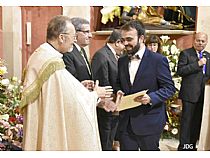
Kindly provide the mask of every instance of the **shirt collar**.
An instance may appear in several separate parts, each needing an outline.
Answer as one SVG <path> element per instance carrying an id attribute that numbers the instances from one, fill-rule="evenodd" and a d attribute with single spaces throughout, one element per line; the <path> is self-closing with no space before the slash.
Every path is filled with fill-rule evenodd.
<path id="1" fill-rule="evenodd" d="M 110 49 L 114 55 L 115 57 L 117 55 L 115 50 L 111 47 L 112 46 L 107 43 L 107 45 Z"/>
<path id="2" fill-rule="evenodd" d="M 74 43 L 74 44 L 80 53 L 81 50 L 81 47 L 76 43 Z"/>
<path id="3" fill-rule="evenodd" d="M 200 51 L 196 50 L 197 54 L 202 53 L 205 51 L 204 49 Z"/>

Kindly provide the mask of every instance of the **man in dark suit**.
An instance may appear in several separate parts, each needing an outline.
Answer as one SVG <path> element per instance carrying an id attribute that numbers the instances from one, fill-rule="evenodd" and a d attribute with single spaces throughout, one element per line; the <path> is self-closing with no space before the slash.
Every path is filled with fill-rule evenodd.
<path id="1" fill-rule="evenodd" d="M 126 53 L 126 55 L 121 57 L 118 61 L 118 80 L 119 88 L 126 94 L 124 95 L 128 95 L 144 90 L 148 90 L 147 93 L 143 97 L 139 98 L 139 101 L 142 105 L 135 108 L 128 109 L 120 112 L 120 118 L 118 128 L 119 133 L 120 149 L 123 150 L 159 150 L 159 140 L 164 127 L 166 122 L 166 114 L 164 104 L 165 101 L 175 93 L 175 88 L 172 79 L 167 58 L 159 53 L 154 53 L 147 49 L 144 44 L 145 38 L 145 29 L 143 24 L 139 21 L 130 21 L 122 26 L 121 29 L 122 39 L 124 42 Z"/>
<path id="2" fill-rule="evenodd" d="M 92 37 L 92 35 L 90 31 L 90 25 L 88 20 L 81 18 L 77 17 L 71 19 L 73 25 L 74 25 L 76 32 L 76 38 L 77 42 L 74 43 L 73 50 L 64 54 L 63 57 L 64 62 L 66 66 L 66 69 L 76 78 L 80 81 L 89 80 L 93 79 L 92 78 L 91 70 L 88 58 L 87 59 L 87 55 L 84 49 L 85 46 L 88 46 Z"/>
<path id="3" fill-rule="evenodd" d="M 179 137 L 180 142 L 178 150 L 196 150 L 196 143 L 199 137 L 202 116 L 204 97 L 204 90 L 206 81 L 210 78 L 210 74 L 209 73 L 210 67 L 209 63 L 210 55 L 207 51 L 204 50 L 206 46 L 208 41 L 208 37 L 205 33 L 199 32 L 194 35 L 193 47 L 185 50 L 180 53 L 178 64 L 177 73 L 179 75 L 182 77 L 181 90 L 180 88 L 179 98 L 182 99 L 183 108 L 182 109 L 180 138 Z"/>
<path id="4" fill-rule="evenodd" d="M 122 52 L 124 48 L 124 46 L 121 40 L 121 35 L 119 31 L 120 30 L 114 30 L 109 37 L 106 45 L 96 52 L 94 56 L 93 57 L 91 65 L 92 69 L 93 79 L 95 80 L 99 80 L 99 82 L 100 86 L 112 86 L 113 90 L 116 90 L 117 72 L 117 61 Z M 102 150 L 112 150 L 112 146 L 114 138 L 116 133 L 118 122 L 118 114 L 117 112 L 111 113 L 113 112 L 106 112 L 104 109 L 97 107 L 97 111 L 99 130 L 102 148 Z M 113 104 L 112 100 L 110 103 Z"/>

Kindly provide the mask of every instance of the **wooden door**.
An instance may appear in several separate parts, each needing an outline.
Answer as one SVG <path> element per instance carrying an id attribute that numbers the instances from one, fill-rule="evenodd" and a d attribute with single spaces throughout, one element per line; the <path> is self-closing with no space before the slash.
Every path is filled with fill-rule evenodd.
<path id="1" fill-rule="evenodd" d="M 25 7 L 21 7 L 22 19 L 22 67 L 24 71 L 24 69 L 30 56 L 39 45 L 45 42 L 46 42 L 46 35 L 47 25 L 49 21 L 53 16 L 57 15 L 61 15 L 63 10 L 62 11 L 62 7 L 58 6 L 49 7 L 47 6 L 29 6 L 31 7 L 23 6 Z M 31 24 L 31 34 L 29 35 L 30 34 L 27 35 L 27 23 Z M 27 38 L 28 35 L 31 36 L 31 42 L 27 42 Z"/>

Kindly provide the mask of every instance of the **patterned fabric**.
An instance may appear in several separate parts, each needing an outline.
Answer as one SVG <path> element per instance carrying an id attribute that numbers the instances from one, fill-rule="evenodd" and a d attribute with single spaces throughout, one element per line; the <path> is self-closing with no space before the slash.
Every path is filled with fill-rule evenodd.
<path id="1" fill-rule="evenodd" d="M 58 61 L 62 60 L 62 54 L 56 51 L 53 47 L 46 43 L 38 48 L 31 56 L 28 62 L 24 86 L 25 91 L 24 92 L 25 96 L 31 96 L 31 94 L 39 94 L 33 102 L 25 101 L 30 103 L 23 108 L 24 123 L 23 128 L 24 128 L 23 141 L 23 149 L 31 151 L 37 150 L 54 151 L 72 150 L 74 151 L 101 150 L 100 138 L 99 136 L 96 112 L 97 96 L 96 92 L 90 92 L 74 77 L 62 66 L 57 68 L 53 67 L 53 71 L 48 70 L 49 66 L 47 65 L 55 65 L 58 63 L 48 62 L 49 61 Z M 35 82 L 37 86 L 32 86 Z M 40 88 L 34 88 L 32 87 L 42 87 Z M 43 82 L 39 79 L 43 79 Z"/>
<path id="2" fill-rule="evenodd" d="M 37 79 L 23 92 L 21 101 L 20 106 L 21 109 L 25 107 L 27 104 L 32 103 L 39 97 L 40 92 L 43 85 L 55 71 L 62 69 L 66 68 L 65 67 L 63 60 L 56 58 L 55 59 L 51 59 L 43 65 L 43 66 L 39 72 L 38 75 Z"/>

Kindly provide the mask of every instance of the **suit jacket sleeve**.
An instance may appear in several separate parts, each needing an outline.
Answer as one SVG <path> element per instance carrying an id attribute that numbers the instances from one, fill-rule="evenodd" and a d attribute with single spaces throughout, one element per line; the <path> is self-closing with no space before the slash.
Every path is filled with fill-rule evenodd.
<path id="1" fill-rule="evenodd" d="M 169 67 L 168 61 L 166 57 L 163 57 L 161 61 L 157 66 L 157 73 L 156 71 L 157 78 L 158 90 L 157 90 L 153 92 L 149 93 L 150 99 L 151 97 L 152 106 L 154 106 L 162 102 L 163 102 L 172 96 L 173 96 L 176 90 L 174 84 Z"/>

